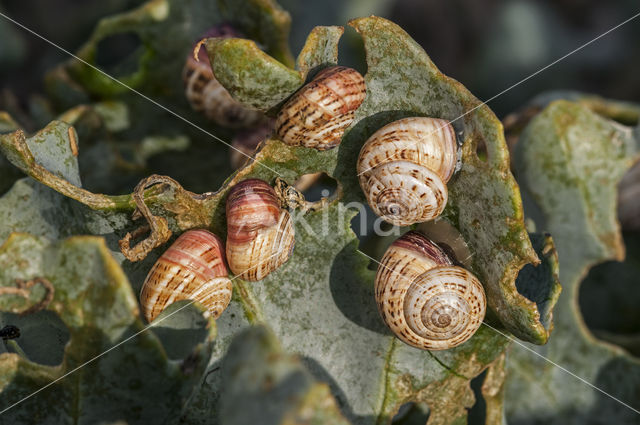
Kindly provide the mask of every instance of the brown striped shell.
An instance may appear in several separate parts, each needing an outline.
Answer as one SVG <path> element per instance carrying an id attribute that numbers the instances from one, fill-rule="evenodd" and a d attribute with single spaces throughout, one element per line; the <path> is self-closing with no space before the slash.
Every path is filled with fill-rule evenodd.
<path id="1" fill-rule="evenodd" d="M 264 181 L 257 179 L 248 179 L 237 184 L 230 190 L 226 205 L 227 232 L 226 254 L 231 271 L 242 279 L 250 281 L 257 281 L 263 279 L 287 261 L 294 247 L 294 228 L 289 212 L 281 208 L 274 189 Z"/>
<path id="2" fill-rule="evenodd" d="M 141 289 L 140 300 L 144 317 L 150 322 L 154 320 L 162 310 L 174 302 L 179 300 L 188 299 L 200 302 L 210 311 L 214 318 L 219 317 L 230 301 L 232 293 L 232 286 L 225 263 L 223 243 L 218 237 L 206 230 L 199 229 L 186 231 L 178 237 L 168 250 L 164 252 L 151 269 L 147 276 Z"/>
<path id="3" fill-rule="evenodd" d="M 221 126 L 232 128 L 240 128 L 249 127 L 262 121 L 265 117 L 262 112 L 249 108 L 232 98 L 228 91 L 222 86 L 214 76 L 206 50 L 199 43 L 194 46 L 198 50 L 196 58 L 192 52 L 188 55 L 183 71 L 183 78 L 185 85 L 185 94 L 191 106 L 195 111 L 202 112 L 210 119 Z M 203 37 L 237 37 L 241 35 L 228 25 L 224 24 L 207 32 Z"/>
<path id="4" fill-rule="evenodd" d="M 382 319 L 397 337 L 409 345 L 426 350 L 440 350 L 455 347 L 467 341 L 480 327 L 486 311 L 486 299 L 483 287 L 476 277 L 464 268 L 453 265 L 451 260 L 440 247 L 419 233 L 411 231 L 399 238 L 388 248 L 379 265 L 375 282 L 375 297 Z"/>
<path id="5" fill-rule="evenodd" d="M 399 120 L 386 125 L 374 133 L 365 143 L 360 152 L 357 164 L 357 170 L 361 187 L 370 206 L 376 214 L 392 224 L 403 226 L 434 219 L 441 214 L 448 200 L 448 194 L 446 184 L 454 172 L 457 160 L 457 147 L 455 133 L 450 123 L 446 120 L 421 117 L 414 117 Z"/>
<path id="6" fill-rule="evenodd" d="M 361 74 L 354 69 L 340 66 L 334 66 L 321 71 L 312 81 L 297 92 L 288 100 L 278 113 L 275 126 L 278 137 L 286 143 L 295 146 L 303 146 L 320 150 L 331 149 L 339 144 L 346 128 L 353 122 L 355 111 L 365 99 L 366 93 L 365 81 Z"/>

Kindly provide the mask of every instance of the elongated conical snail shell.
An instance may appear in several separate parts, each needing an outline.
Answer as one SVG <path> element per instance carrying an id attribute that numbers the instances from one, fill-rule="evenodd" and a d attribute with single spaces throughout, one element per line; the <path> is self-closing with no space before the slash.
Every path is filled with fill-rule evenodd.
<path id="1" fill-rule="evenodd" d="M 375 296 L 379 310 L 384 321 L 398 338 L 410 345 L 425 350 L 440 350 L 455 347 L 468 340 L 477 330 L 481 324 L 486 311 L 486 300 L 483 287 L 476 277 L 464 268 L 453 265 L 451 259 L 434 243 L 421 234 L 411 231 L 396 240 L 388 249 L 380 262 L 375 281 Z"/>
<path id="2" fill-rule="evenodd" d="M 364 144 L 358 157 L 357 170 L 361 187 L 367 199 L 368 203 L 375 213 L 390 223 L 403 226 L 434 219 L 441 214 L 448 200 L 448 194 L 446 184 L 454 172 L 457 159 L 457 147 L 455 133 L 450 123 L 446 120 L 420 117 L 402 119 L 391 123 L 376 131 Z"/>
<path id="3" fill-rule="evenodd" d="M 355 69 L 339 66 L 334 66 L 321 71 L 312 81 L 297 92 L 288 100 L 278 113 L 275 126 L 278 137 L 286 143 L 295 146 L 303 146 L 320 150 L 331 149 L 339 144 L 346 128 L 353 122 L 355 111 L 365 99 L 366 91 L 364 78 Z"/>
<path id="4" fill-rule="evenodd" d="M 210 311 L 214 318 L 219 317 L 230 301 L 232 293 L 232 286 L 225 263 L 223 243 L 218 237 L 206 230 L 199 229 L 186 231 L 178 237 L 168 250 L 164 252 L 151 269 L 146 278 L 142 287 L 140 297 L 143 314 L 149 323 L 154 320 L 160 312 L 173 302 L 188 299 L 200 302 Z"/>
<path id="5" fill-rule="evenodd" d="M 227 237 L 226 250 L 229 266 L 232 272 L 244 280 L 253 281 L 261 280 L 282 265 L 289 258 L 294 246 L 294 229 L 291 217 L 288 211 L 281 209 L 274 189 L 264 181 L 257 179 L 248 179 L 239 183 L 232 188 L 229 194 L 226 205 L 227 229 Z"/>
<path id="6" fill-rule="evenodd" d="M 185 85 L 185 94 L 191 106 L 195 111 L 202 112 L 210 119 L 221 126 L 232 128 L 238 128 L 249 127 L 260 122 L 264 119 L 264 113 L 249 108 L 232 98 L 228 91 L 222 86 L 214 76 L 206 50 L 199 43 L 195 46 L 199 49 L 197 55 L 198 61 L 190 51 L 183 70 L 183 78 Z M 226 23 L 207 32 L 202 38 L 211 37 L 237 37 L 241 35 Z"/>

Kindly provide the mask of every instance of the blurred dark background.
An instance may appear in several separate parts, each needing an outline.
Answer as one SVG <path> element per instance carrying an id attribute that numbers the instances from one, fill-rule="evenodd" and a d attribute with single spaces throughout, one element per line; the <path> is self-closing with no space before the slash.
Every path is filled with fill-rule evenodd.
<path id="1" fill-rule="evenodd" d="M 318 1 L 280 0 L 280 4 L 292 14 L 291 44 L 294 56 L 302 45 L 307 34 L 316 25 L 343 25 L 349 18 L 374 14 L 388 18 L 397 23 L 419 42 L 442 71 L 460 81 L 482 100 L 488 99 L 536 71 L 637 13 L 640 7 L 636 0 L 625 0 L 606 2 L 591 0 L 522 1 L 516 0 L 456 0 L 446 1 L 424 0 L 328 0 Z M 521 106 L 539 92 L 557 89 L 571 89 L 595 93 L 607 97 L 633 101 L 640 99 L 640 78 L 636 75 L 640 65 L 640 18 L 616 30 L 552 67 L 492 101 L 490 106 L 500 118 Z M 75 51 L 90 34 L 96 22 L 101 18 L 143 3 L 139 0 L 34 0 L 30 1 L 0 0 L 0 10 L 68 50 Z M 11 90 L 20 102 L 33 93 L 42 92 L 43 73 L 68 56 L 5 19 L 0 17 L 0 90 Z M 342 44 L 348 46 L 357 44 L 357 36 L 349 29 Z"/>

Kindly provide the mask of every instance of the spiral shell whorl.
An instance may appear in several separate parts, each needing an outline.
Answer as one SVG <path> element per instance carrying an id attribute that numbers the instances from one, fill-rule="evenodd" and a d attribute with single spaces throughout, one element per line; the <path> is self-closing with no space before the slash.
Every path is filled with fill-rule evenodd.
<path id="1" fill-rule="evenodd" d="M 379 310 L 384 321 L 401 340 L 408 344 L 421 349 L 436 350 L 451 348 L 461 344 L 470 338 L 477 330 L 483 320 L 486 308 L 485 294 L 481 284 L 471 273 L 461 267 L 453 266 L 451 261 L 439 247 L 417 232 L 409 232 L 392 244 L 385 254 L 378 269 L 375 285 L 375 295 Z"/>
<path id="2" fill-rule="evenodd" d="M 369 204 L 375 213 L 386 221 L 399 226 L 404 226 L 433 219 L 441 214 L 448 200 L 448 194 L 446 186 L 436 173 L 426 168 L 407 161 L 395 161 L 378 166 L 362 185 L 367 188 L 365 192 Z"/>
<path id="3" fill-rule="evenodd" d="M 303 146 L 320 150 L 325 150 L 337 146 L 340 142 L 346 128 L 352 123 L 356 110 L 364 100 L 366 93 L 364 78 L 355 69 L 339 66 L 324 69 L 309 83 L 292 96 L 281 109 L 277 116 L 275 126 L 278 137 L 286 143 L 295 146 Z"/>
<path id="4" fill-rule="evenodd" d="M 454 172 L 457 159 L 457 145 L 454 130 L 446 120 L 419 117 L 398 120 L 387 125 L 375 132 L 362 147 L 358 160 L 357 167 L 360 183 L 369 204 L 374 212 L 390 223 L 398 225 L 408 225 L 433 219 L 440 215 L 446 205 L 448 198 L 446 183 Z M 395 213 L 385 206 L 396 205 L 399 212 Z M 381 199 L 380 192 L 389 194 Z"/>
<path id="5" fill-rule="evenodd" d="M 148 274 L 142 287 L 140 297 L 143 314 L 149 323 L 153 321 L 161 311 L 173 302 L 185 299 L 195 300 L 203 304 L 210 311 L 214 318 L 218 318 L 230 301 L 232 293 L 232 288 L 224 258 L 224 247 L 220 238 L 205 230 L 199 229 L 188 231 L 179 236 L 169 249 L 163 253 Z"/>
<path id="6" fill-rule="evenodd" d="M 295 240 L 293 224 L 289 212 L 280 208 L 274 189 L 264 181 L 257 179 L 249 179 L 238 184 L 231 189 L 227 202 L 227 223 L 228 231 L 226 249 L 229 266 L 233 273 L 245 280 L 254 281 L 261 280 L 284 263 L 289 257 L 293 249 Z"/>

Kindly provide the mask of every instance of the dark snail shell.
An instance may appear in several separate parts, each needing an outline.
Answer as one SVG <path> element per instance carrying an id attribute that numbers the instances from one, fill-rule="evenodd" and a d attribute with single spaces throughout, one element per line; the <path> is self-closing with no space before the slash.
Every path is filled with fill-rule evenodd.
<path id="1" fill-rule="evenodd" d="M 355 111 L 365 99 L 366 91 L 364 78 L 355 69 L 339 66 L 334 66 L 321 71 L 314 79 L 291 97 L 281 109 L 277 116 L 275 126 L 278 137 L 286 143 L 295 146 L 303 146 L 320 150 L 331 149 L 339 144 L 346 128 L 353 122 Z"/>
<path id="2" fill-rule="evenodd" d="M 396 336 L 408 345 L 427 350 L 440 350 L 455 347 L 467 341 L 478 329 L 482 323 L 486 310 L 486 299 L 483 287 L 476 277 L 464 268 L 453 265 L 452 261 L 440 247 L 419 233 L 411 231 L 402 236 L 389 247 L 381 261 L 376 275 L 375 286 L 375 298 L 383 320 Z"/>
<path id="3" fill-rule="evenodd" d="M 143 314 L 149 323 L 154 320 L 161 311 L 174 302 L 179 300 L 188 299 L 200 302 L 210 311 L 214 318 L 218 318 L 230 301 L 232 293 L 232 286 L 225 263 L 223 243 L 218 237 L 206 230 L 200 229 L 187 231 L 178 237 L 168 250 L 164 252 L 151 269 L 146 278 L 141 290 L 140 299 Z"/>
<path id="4" fill-rule="evenodd" d="M 263 279 L 287 261 L 293 249 L 295 240 L 293 224 L 289 212 L 281 208 L 273 188 L 264 181 L 257 179 L 248 179 L 237 184 L 230 191 L 226 202 L 227 232 L 226 254 L 231 271 L 242 279 L 250 281 L 257 281 Z"/>

